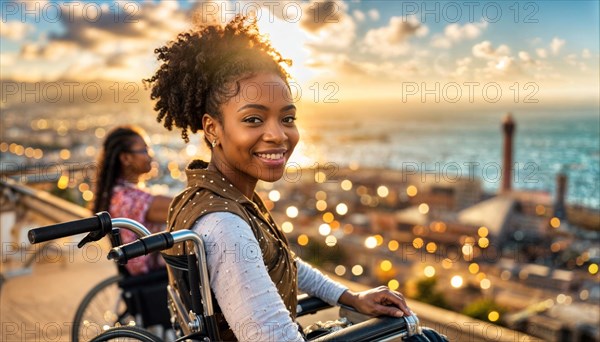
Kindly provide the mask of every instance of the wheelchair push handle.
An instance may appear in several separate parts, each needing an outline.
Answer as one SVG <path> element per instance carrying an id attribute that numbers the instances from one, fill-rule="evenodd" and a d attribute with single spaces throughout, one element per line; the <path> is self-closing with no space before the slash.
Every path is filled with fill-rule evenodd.
<path id="1" fill-rule="evenodd" d="M 163 232 L 150 235 L 121 246 L 115 247 L 111 249 L 108 255 L 108 259 L 114 260 L 123 265 L 127 263 L 131 259 L 151 253 L 167 249 L 173 246 L 174 242 L 172 234 L 168 232 Z"/>
<path id="2" fill-rule="evenodd" d="M 111 216 L 106 212 L 98 212 L 95 216 L 83 219 L 46 226 L 29 230 L 28 234 L 28 238 L 31 244 L 34 244 L 64 237 L 76 235 L 88 232 L 97 232 L 106 235 L 112 228 Z"/>

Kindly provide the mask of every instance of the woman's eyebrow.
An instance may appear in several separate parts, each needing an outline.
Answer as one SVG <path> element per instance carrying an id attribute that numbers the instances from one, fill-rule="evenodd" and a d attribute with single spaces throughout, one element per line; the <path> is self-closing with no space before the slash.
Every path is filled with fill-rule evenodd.
<path id="1" fill-rule="evenodd" d="M 269 109 L 268 107 L 263 105 L 257 104 L 246 104 L 238 109 L 237 112 L 240 112 L 246 109 L 257 109 L 263 111 L 268 111 Z M 291 104 L 286 106 L 282 107 L 280 111 L 283 112 L 291 110 L 295 110 L 297 109 L 295 105 Z"/>
<path id="2" fill-rule="evenodd" d="M 249 108 L 256 109 L 264 111 L 268 111 L 268 107 L 258 104 L 246 104 L 237 110 L 237 112 L 239 112 Z"/>
<path id="3" fill-rule="evenodd" d="M 295 110 L 297 109 L 295 105 L 291 104 L 286 106 L 281 109 L 281 112 L 287 112 L 285 111 Z"/>

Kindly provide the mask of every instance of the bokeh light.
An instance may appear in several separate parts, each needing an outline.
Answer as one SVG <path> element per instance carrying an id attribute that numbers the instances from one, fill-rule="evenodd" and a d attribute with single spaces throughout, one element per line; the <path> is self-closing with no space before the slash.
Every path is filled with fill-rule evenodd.
<path id="1" fill-rule="evenodd" d="M 463 283 L 463 279 L 461 276 L 457 275 L 456 275 L 452 277 L 450 282 L 452 287 L 454 288 L 458 288 L 462 287 Z"/>
<path id="2" fill-rule="evenodd" d="M 356 276 L 358 276 L 362 275 L 364 271 L 362 266 L 360 265 L 354 265 L 352 268 L 352 274 Z"/>
<path id="3" fill-rule="evenodd" d="M 376 247 L 377 245 L 377 240 L 375 237 L 371 236 L 370 236 L 365 239 L 365 243 L 364 243 L 367 248 L 372 249 Z"/>
<path id="4" fill-rule="evenodd" d="M 291 218 L 295 218 L 298 216 L 299 212 L 297 208 L 298 207 L 293 206 L 289 206 L 286 210 L 286 215 Z"/>
<path id="5" fill-rule="evenodd" d="M 337 265 L 334 270 L 334 271 L 336 275 L 341 276 L 345 275 L 346 271 L 346 267 L 342 265 Z"/>
<path id="6" fill-rule="evenodd" d="M 339 203 L 336 207 L 336 212 L 340 215 L 344 215 L 348 212 L 348 208 L 346 204 L 344 203 Z"/>
<path id="7" fill-rule="evenodd" d="M 344 191 L 347 191 L 351 190 L 353 185 L 351 181 L 346 179 L 347 180 L 343 180 L 340 185 L 341 187 Z"/>
<path id="8" fill-rule="evenodd" d="M 286 221 L 282 223 L 282 226 L 281 226 L 284 233 L 290 233 L 292 232 L 294 228 L 292 223 L 288 221 Z"/>
<path id="9" fill-rule="evenodd" d="M 413 197 L 417 195 L 418 192 L 417 187 L 413 186 L 415 185 L 411 185 L 407 187 L 406 192 L 409 197 Z"/>
<path id="10" fill-rule="evenodd" d="M 271 190 L 268 195 L 269 200 L 276 202 L 280 200 L 281 196 L 280 192 L 277 190 Z"/>
<path id="11" fill-rule="evenodd" d="M 388 243 L 388 249 L 393 252 L 399 249 L 399 245 L 398 241 L 394 240 L 390 240 Z"/>
<path id="12" fill-rule="evenodd" d="M 302 234 L 298 236 L 297 240 L 299 245 L 304 246 L 306 246 L 308 244 L 309 240 L 308 236 L 304 234 Z"/>
<path id="13" fill-rule="evenodd" d="M 329 224 L 325 223 L 324 223 L 320 225 L 318 229 L 320 235 L 325 236 L 329 235 L 331 231 L 331 228 Z"/>
<path id="14" fill-rule="evenodd" d="M 393 266 L 391 261 L 389 260 L 382 260 L 380 264 L 380 269 L 385 272 L 387 272 L 391 270 Z"/>
<path id="15" fill-rule="evenodd" d="M 427 277 L 431 278 L 431 277 L 435 276 L 436 272 L 435 268 L 432 266 L 426 266 L 424 269 L 424 275 Z"/>

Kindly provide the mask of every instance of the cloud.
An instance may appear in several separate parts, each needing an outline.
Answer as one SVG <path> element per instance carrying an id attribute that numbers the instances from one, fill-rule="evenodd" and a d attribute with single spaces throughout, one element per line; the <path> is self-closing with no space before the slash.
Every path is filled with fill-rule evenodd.
<path id="1" fill-rule="evenodd" d="M 508 56 L 501 56 L 497 58 L 488 60 L 483 68 L 478 68 L 474 69 L 474 75 L 475 79 L 490 79 L 496 81 L 504 80 L 502 81 L 514 80 L 515 78 L 523 75 L 523 71 L 514 57 Z"/>
<path id="2" fill-rule="evenodd" d="M 63 30 L 39 37 L 37 42 L 22 44 L 19 52 L 20 58 L 30 64 L 35 62 L 38 69 L 22 67 L 3 73 L 6 78 L 12 76 L 29 79 L 37 77 L 41 79 L 40 70 L 53 70 L 44 74 L 49 77 L 70 77 L 81 80 L 116 76 L 119 80 L 129 76 L 133 80 L 138 80 L 150 74 L 155 65 L 153 50 L 175 38 L 178 33 L 188 30 L 191 26 L 192 10 L 179 8 L 178 2 L 166 0 L 158 2 L 125 2 L 115 1 L 110 6 L 105 4 L 94 6 L 97 11 L 91 11 L 74 10 L 73 3 L 52 3 L 53 8 L 61 11 L 59 23 L 63 26 Z M 139 59 L 132 63 L 132 57 Z M 61 67 L 54 66 L 57 61 Z M 7 32 L 2 26 L 2 33 Z M 29 3 L 30 8 L 35 3 Z"/>
<path id="3" fill-rule="evenodd" d="M 472 60 L 470 57 L 464 57 L 466 58 L 458 59 L 456 62 L 456 67 L 455 71 L 450 75 L 457 78 L 459 77 L 464 76 L 465 76 L 469 69 L 469 65 L 471 64 Z"/>
<path id="4" fill-rule="evenodd" d="M 330 1 L 326 2 L 315 2 L 305 5 L 307 11 L 312 14 L 303 16 L 299 26 L 307 33 L 307 41 L 305 45 L 315 54 L 326 52 L 338 52 L 346 50 L 353 44 L 356 38 L 356 25 L 352 16 L 347 13 L 347 8 L 346 4 L 336 1 Z M 319 13 L 317 18 L 317 11 Z M 329 14 L 325 15 L 328 11 Z"/>
<path id="5" fill-rule="evenodd" d="M 547 50 L 543 48 L 539 48 L 535 50 L 537 51 L 536 52 L 537 56 L 544 59 L 547 58 L 548 54 L 547 55 Z"/>
<path id="6" fill-rule="evenodd" d="M 354 18 L 359 22 L 364 22 L 366 18 L 366 16 L 363 11 L 358 10 L 354 10 L 353 13 Z"/>
<path id="7" fill-rule="evenodd" d="M 532 59 L 528 52 L 522 51 L 520 51 L 518 54 L 520 60 L 526 63 L 528 63 L 532 62 Z"/>
<path id="8" fill-rule="evenodd" d="M 15 63 L 18 57 L 16 53 L 13 53 L 8 52 L 4 53 L 0 53 L 0 66 L 4 68 L 8 67 L 12 67 Z"/>
<path id="9" fill-rule="evenodd" d="M 342 51 L 348 49 L 356 39 L 356 25 L 351 17 L 347 15 L 340 16 L 340 21 L 334 25 L 330 25 L 308 35 L 306 46 L 313 50 L 313 52 L 336 51 Z"/>
<path id="10" fill-rule="evenodd" d="M 416 57 L 408 60 L 398 61 L 388 61 L 377 62 L 369 60 L 358 60 L 345 53 L 324 53 L 312 59 L 306 65 L 312 68 L 321 69 L 319 75 L 330 77 L 333 75 L 341 82 L 350 82 L 350 84 L 356 84 L 356 82 L 370 82 L 379 83 L 383 81 L 413 80 L 431 72 L 430 68 L 421 59 Z"/>
<path id="11" fill-rule="evenodd" d="M 347 7 L 343 2 L 334 0 L 324 1 L 316 1 L 314 0 L 304 6 L 300 22 L 300 26 L 307 31 L 313 33 L 317 32 L 325 27 L 340 23 L 342 19 L 345 15 L 345 11 Z"/>
<path id="12" fill-rule="evenodd" d="M 325 52 L 317 55 L 305 63 L 306 66 L 313 68 L 322 69 L 322 71 L 333 71 L 344 76 L 363 75 L 362 76 L 366 75 L 366 70 L 358 63 L 352 61 L 347 54 L 338 52 Z"/>
<path id="13" fill-rule="evenodd" d="M 579 70 L 584 72 L 589 70 L 589 68 L 586 63 L 580 60 L 579 59 L 578 55 L 574 53 L 571 53 L 564 58 L 564 60 L 567 64 L 578 68 Z"/>
<path id="14" fill-rule="evenodd" d="M 371 20 L 375 21 L 379 20 L 380 16 L 380 14 L 378 10 L 376 9 L 372 9 L 368 11 L 368 15 Z"/>
<path id="15" fill-rule="evenodd" d="M 487 40 L 473 46 L 472 48 L 472 52 L 475 57 L 486 59 L 497 59 L 500 57 L 507 56 L 510 52 L 510 48 L 504 44 L 499 46 L 497 49 L 494 49 L 490 41 Z"/>
<path id="16" fill-rule="evenodd" d="M 582 58 L 587 59 L 591 58 L 591 53 L 589 49 L 585 48 L 583 49 L 581 54 Z"/>
<path id="17" fill-rule="evenodd" d="M 379 20 L 380 16 L 379 11 L 376 9 L 371 9 L 366 14 L 363 12 L 359 10 L 355 10 L 352 12 L 355 19 L 359 22 L 364 22 L 368 16 L 370 20 L 375 21 Z"/>
<path id="18" fill-rule="evenodd" d="M 24 60 L 28 60 L 30 61 L 39 58 L 41 50 L 42 50 L 40 46 L 34 43 L 26 43 L 21 46 L 20 57 L 24 59 Z"/>
<path id="19" fill-rule="evenodd" d="M 23 40 L 28 33 L 33 32 L 33 27 L 26 23 L 19 21 L 8 21 L 0 20 L 0 37 L 1 37 L 16 41 Z"/>
<path id="20" fill-rule="evenodd" d="M 385 58 L 387 57 L 403 55 L 407 53 L 410 49 L 408 41 L 412 36 L 423 37 L 428 33 L 428 28 L 420 23 L 413 15 L 408 17 L 392 17 L 389 22 L 388 26 L 386 26 L 371 30 L 366 33 L 364 41 L 363 51 L 379 55 Z"/>
<path id="21" fill-rule="evenodd" d="M 128 49 L 117 41 L 124 39 L 143 39 L 149 42 L 166 41 L 174 38 L 177 33 L 189 28 L 189 18 L 187 13 L 179 10 L 176 2 L 170 1 L 162 1 L 158 3 L 150 3 L 146 2 L 142 4 L 127 3 L 117 13 L 107 6 L 101 7 L 101 13 L 95 18 L 90 18 L 82 11 L 70 11 L 64 3 L 61 8 L 64 12 L 61 17 L 62 23 L 66 30 L 65 34 L 49 36 L 51 41 L 72 42 L 85 49 L 91 49 L 98 53 L 105 54 L 112 54 L 113 50 L 118 44 L 120 49 Z"/>
<path id="22" fill-rule="evenodd" d="M 75 44 L 71 42 L 67 42 L 53 41 L 48 44 L 41 49 L 40 53 L 40 57 L 51 61 L 55 61 L 68 58 L 73 58 L 82 51 Z"/>
<path id="23" fill-rule="evenodd" d="M 438 48 L 442 48 L 446 49 L 451 48 L 452 44 L 451 40 L 439 34 L 432 37 L 431 42 L 431 46 Z"/>
<path id="24" fill-rule="evenodd" d="M 576 66 L 578 62 L 576 54 L 568 54 L 564 59 L 567 64 L 574 66 Z"/>
<path id="25" fill-rule="evenodd" d="M 431 41 L 431 45 L 438 48 L 450 48 L 454 44 L 467 39 L 473 39 L 479 37 L 488 25 L 486 21 L 478 23 L 468 23 L 463 26 L 455 23 L 446 26 L 444 30 L 444 35 L 438 34 L 433 37 Z"/>
<path id="26" fill-rule="evenodd" d="M 566 41 L 558 38 L 559 37 L 554 37 L 550 44 L 550 48 L 551 50 L 554 55 L 557 55 L 563 46 L 565 45 Z"/>
<path id="27" fill-rule="evenodd" d="M 523 67 L 528 66 L 537 66 L 541 64 L 533 60 L 528 52 L 524 51 L 519 51 L 516 58 L 510 55 L 510 48 L 506 45 L 502 44 L 495 49 L 491 42 L 487 40 L 473 46 L 472 51 L 473 55 L 478 59 L 486 61 L 484 67 L 474 68 L 474 77 L 479 78 L 505 80 L 522 76 L 526 73 Z"/>

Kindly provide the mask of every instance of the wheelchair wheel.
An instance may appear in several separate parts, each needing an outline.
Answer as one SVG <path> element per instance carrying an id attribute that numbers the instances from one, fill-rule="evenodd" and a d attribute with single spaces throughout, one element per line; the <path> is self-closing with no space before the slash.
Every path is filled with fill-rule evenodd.
<path id="1" fill-rule="evenodd" d="M 101 333 L 108 328 L 114 327 L 116 325 L 125 326 L 136 319 L 128 313 L 126 304 L 122 297 L 122 291 L 118 284 L 122 278 L 121 274 L 104 280 L 87 293 L 78 308 L 75 315 L 71 332 L 72 342 L 88 341 Z"/>
<path id="2" fill-rule="evenodd" d="M 154 342 L 163 342 L 163 340 L 151 333 L 143 329 L 130 326 L 125 327 L 116 327 L 108 329 L 92 339 L 90 342 L 118 341 L 131 341 Z"/>

